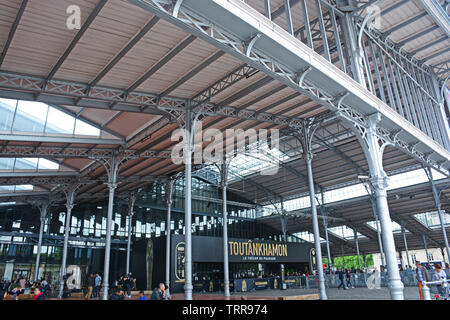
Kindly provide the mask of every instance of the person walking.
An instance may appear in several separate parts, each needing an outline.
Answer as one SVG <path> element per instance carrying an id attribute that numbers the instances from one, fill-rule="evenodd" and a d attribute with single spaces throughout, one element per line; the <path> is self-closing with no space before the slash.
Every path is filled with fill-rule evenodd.
<path id="1" fill-rule="evenodd" d="M 87 279 L 87 293 L 85 297 L 86 299 L 90 299 L 92 296 L 93 288 L 95 283 L 95 279 L 93 274 L 91 273 Z"/>
<path id="2" fill-rule="evenodd" d="M 102 278 L 98 273 L 95 275 L 94 286 L 94 297 L 96 297 L 96 298 L 100 296 L 100 289 Z"/>
<path id="3" fill-rule="evenodd" d="M 416 261 L 416 272 L 417 278 L 419 285 L 419 290 L 420 300 L 423 300 L 423 294 L 422 289 L 424 280 L 425 281 L 430 281 L 430 276 L 427 269 L 423 266 L 421 265 L 420 261 Z"/>
<path id="4" fill-rule="evenodd" d="M 351 282 L 351 272 L 348 268 L 346 271 L 346 284 L 348 288 L 354 288 L 353 284 Z"/>
<path id="5" fill-rule="evenodd" d="M 338 288 L 339 290 L 341 286 L 342 286 L 345 291 L 346 289 L 346 287 L 344 281 L 344 269 L 340 269 L 342 270 L 337 271 L 339 280 L 340 280 L 340 284 L 339 284 Z"/>
<path id="6" fill-rule="evenodd" d="M 447 276 L 444 270 L 442 270 L 442 268 L 440 264 L 435 264 L 434 267 L 435 268 L 435 272 L 432 277 L 432 281 L 440 281 L 441 283 L 436 285 L 438 293 L 442 296 L 443 294 L 442 286 L 446 280 Z"/>

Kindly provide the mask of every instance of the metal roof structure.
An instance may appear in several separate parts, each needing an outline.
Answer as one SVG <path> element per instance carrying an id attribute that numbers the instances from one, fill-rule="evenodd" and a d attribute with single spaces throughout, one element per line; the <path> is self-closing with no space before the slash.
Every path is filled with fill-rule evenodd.
<path id="1" fill-rule="evenodd" d="M 383 165 L 387 175 L 428 166 L 447 177 L 450 173 L 449 106 L 444 104 L 440 89 L 448 82 L 450 59 L 448 2 L 433 0 L 342 1 L 334 0 L 303 1 L 297 0 L 167 1 L 159 0 L 0 0 L 0 98 L 42 102 L 101 131 L 100 136 L 19 132 L 12 129 L 0 132 L 0 158 L 44 158 L 57 162 L 62 169 L 54 171 L 5 171 L 0 178 L 1 185 L 33 184 L 34 192 L 0 193 L 0 199 L 11 200 L 18 196 L 59 192 L 58 186 L 77 182 L 82 184 L 74 201 L 90 201 L 108 197 L 108 160 L 118 157 L 120 167 L 117 194 L 125 193 L 184 171 L 184 164 L 174 164 L 170 154 L 178 141 L 171 141 L 172 132 L 179 128 L 188 109 L 201 117 L 203 130 L 213 127 L 223 133 L 228 129 L 280 129 L 279 149 L 286 160 L 273 159 L 280 167 L 277 174 L 269 176 L 254 174 L 242 176 L 236 173 L 228 186 L 252 202 L 262 206 L 308 194 L 307 169 L 298 133 L 312 119 L 319 124 L 312 143 L 314 180 L 318 193 L 361 182 L 358 176 L 368 176 L 370 169 L 359 139 L 374 113 L 381 117 L 375 128 L 378 138 L 389 145 L 383 154 Z M 408 238 L 411 248 L 420 247 L 422 232 L 431 240 L 430 246 L 443 244 L 442 233 L 428 230 L 415 220 L 411 215 L 436 209 L 430 184 L 425 184 L 389 191 L 389 203 L 392 220 L 410 222 Z M 365 224 L 373 219 L 369 198 L 362 197 L 326 205 L 330 215 L 345 219 L 330 225 L 351 225 L 368 238 L 360 240 L 361 252 L 378 252 L 375 232 Z M 288 224 L 288 233 L 312 230 L 311 220 L 293 217 Z M 443 209 L 447 210 L 449 193 L 448 180 L 437 182 Z M 81 12 L 79 28 L 70 28 L 73 12 L 67 9 L 75 4 Z M 333 238 L 332 251 L 339 254 L 342 244 L 354 249 L 352 241 Z M 278 217 L 262 217 L 259 221 L 281 229 Z M 348 46 L 349 37 L 361 45 L 361 60 L 356 59 L 355 49 Z M 378 10 L 375 20 L 367 24 L 369 15 Z M 202 149 L 214 143 L 202 141 Z"/>

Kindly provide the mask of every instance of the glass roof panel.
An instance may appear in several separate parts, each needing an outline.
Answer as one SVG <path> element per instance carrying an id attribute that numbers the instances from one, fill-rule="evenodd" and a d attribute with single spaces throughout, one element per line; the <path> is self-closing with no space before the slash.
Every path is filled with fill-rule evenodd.
<path id="1" fill-rule="evenodd" d="M 437 210 L 432 212 L 421 213 L 414 215 L 414 218 L 428 228 L 432 229 L 441 228 L 439 216 Z M 442 210 L 441 212 L 442 214 L 443 222 L 446 227 L 450 226 L 450 215 L 449 213 Z"/>
<path id="2" fill-rule="evenodd" d="M 401 231 L 401 226 L 396 222 L 391 220 L 393 233 L 400 233 Z M 377 230 L 377 221 L 370 221 L 365 223 L 367 224 L 367 225 L 375 231 Z M 379 221 L 378 222 L 378 230 L 381 230 L 381 227 Z M 406 229 L 405 227 L 405 232 L 410 232 Z"/>
<path id="3" fill-rule="evenodd" d="M 60 110 L 55 107 L 40 102 L 6 99 L 0 99 L 0 131 L 19 132 L 26 132 L 38 134 L 60 134 L 73 136 L 74 135 L 88 135 L 97 137 L 101 135 L 101 130 Z"/>
<path id="4" fill-rule="evenodd" d="M 345 226 L 340 226 L 336 227 L 328 228 L 328 231 L 336 236 L 346 240 L 353 239 L 354 239 L 354 230 L 344 225 Z M 365 238 L 365 236 L 358 232 L 356 233 L 358 238 Z"/>

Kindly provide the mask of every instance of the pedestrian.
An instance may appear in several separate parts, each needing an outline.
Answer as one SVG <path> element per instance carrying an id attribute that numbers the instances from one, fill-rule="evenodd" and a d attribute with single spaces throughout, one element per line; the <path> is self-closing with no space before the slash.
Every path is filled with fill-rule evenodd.
<path id="1" fill-rule="evenodd" d="M 435 272 L 432 277 L 432 281 L 440 281 L 441 283 L 436 285 L 437 287 L 438 292 L 442 297 L 443 292 L 442 288 L 442 284 L 446 281 L 447 276 L 444 270 L 442 270 L 442 268 L 440 264 L 434 264 Z"/>
<path id="2" fill-rule="evenodd" d="M 131 298 L 131 288 L 132 284 L 131 279 L 127 276 L 126 275 L 123 279 L 122 283 L 122 287 L 124 291 L 128 297 L 129 298 Z"/>
<path id="3" fill-rule="evenodd" d="M 37 286 L 34 290 L 34 295 L 33 300 L 45 300 L 46 297 L 45 296 L 44 292 L 42 292 Z"/>
<path id="4" fill-rule="evenodd" d="M 450 280 L 450 267 L 448 263 L 445 263 L 445 270 L 444 270 L 446 274 L 448 280 L 449 278 Z"/>
<path id="5" fill-rule="evenodd" d="M 19 282 L 21 293 L 24 293 L 26 286 L 26 279 L 22 276 L 20 276 L 19 281 Z"/>
<path id="6" fill-rule="evenodd" d="M 165 296 L 164 300 L 171 300 L 171 296 L 169 291 L 169 287 L 165 284 L 164 285 L 165 288 L 164 293 L 164 298 Z"/>
<path id="7" fill-rule="evenodd" d="M 110 296 L 110 300 L 124 300 L 124 296 L 125 297 L 123 292 L 122 289 L 118 288 L 116 288 L 112 294 Z"/>
<path id="8" fill-rule="evenodd" d="M 344 281 L 344 269 L 342 268 L 341 270 L 337 271 L 339 280 L 340 280 L 340 284 L 339 284 L 338 288 L 339 290 L 341 286 L 342 286 L 345 291 L 346 289 L 346 287 Z"/>
<path id="9" fill-rule="evenodd" d="M 93 288 L 95 283 L 95 279 L 93 274 L 91 273 L 87 279 L 87 293 L 85 297 L 86 299 L 90 299 L 92 296 Z"/>
<path id="10" fill-rule="evenodd" d="M 139 293 L 139 299 L 137 300 L 147 300 L 146 296 L 145 295 L 143 290 L 142 289 Z"/>
<path id="11" fill-rule="evenodd" d="M 165 298 L 165 287 L 164 283 L 159 283 L 158 288 L 155 288 L 152 293 L 151 296 L 150 300 L 164 300 Z"/>
<path id="12" fill-rule="evenodd" d="M 99 297 L 100 295 L 100 288 L 102 279 L 100 275 L 98 273 L 95 275 L 94 286 L 94 297 Z"/>
<path id="13" fill-rule="evenodd" d="M 353 284 L 351 282 L 351 274 L 350 270 L 347 269 L 346 272 L 346 283 L 348 288 L 354 288 Z"/>
<path id="14" fill-rule="evenodd" d="M 421 265 L 420 261 L 416 261 L 416 273 L 419 285 L 419 290 L 420 300 L 423 300 L 423 294 L 422 289 L 424 280 L 425 281 L 430 281 L 430 276 L 427 269 L 423 266 Z"/>

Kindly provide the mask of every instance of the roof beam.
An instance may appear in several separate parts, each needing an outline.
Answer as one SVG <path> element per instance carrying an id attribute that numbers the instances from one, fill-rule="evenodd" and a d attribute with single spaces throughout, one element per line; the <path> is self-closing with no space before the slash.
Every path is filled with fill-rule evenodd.
<path id="1" fill-rule="evenodd" d="M 160 18 L 155 16 L 124 46 L 119 53 L 117 53 L 114 57 L 100 72 L 89 84 L 89 86 L 96 86 L 113 67 L 133 48 L 152 28 L 156 25 Z"/>
<path id="2" fill-rule="evenodd" d="M 13 39 L 16 31 L 20 22 L 26 7 L 28 3 L 28 0 L 23 0 L 20 7 L 13 24 L 10 30 L 7 40 L 5 44 L 2 52 L 0 56 L 0 70 L 1 68 L 3 63 Z"/>
<path id="3" fill-rule="evenodd" d="M 16 134 L 0 134 L 0 140 L 7 141 L 37 142 L 52 143 L 59 143 L 82 144 L 90 144 L 113 145 L 124 145 L 124 141 L 115 139 L 95 138 L 81 138 L 69 136 L 66 137 L 58 136 L 38 135 Z"/>
<path id="4" fill-rule="evenodd" d="M 35 146 L 26 146 L 8 145 L 6 146 L 0 146 L 0 157 L 42 157 L 65 158 L 86 158 L 90 159 L 103 158 L 109 158 L 113 156 L 113 149 L 108 149 L 81 147 L 57 147 Z M 149 150 L 143 151 L 129 149 L 121 151 L 130 158 L 144 158 L 171 159 L 171 150 Z"/>
<path id="5" fill-rule="evenodd" d="M 61 66 L 65 61 L 81 38 L 83 36 L 99 13 L 106 4 L 108 0 L 100 0 L 85 22 L 75 36 L 65 51 L 51 70 L 47 76 L 46 81 L 52 79 Z"/>
<path id="6" fill-rule="evenodd" d="M 448 15 L 438 1 L 434 0 L 418 0 L 419 2 L 429 14 L 435 22 L 447 36 L 448 37 L 450 38 L 450 19 Z"/>
<path id="7" fill-rule="evenodd" d="M 214 62 L 225 54 L 223 51 L 219 51 L 214 54 L 208 58 L 196 67 L 183 76 L 177 81 L 168 88 L 159 95 L 163 97 L 168 95 L 173 91 L 190 79 L 194 76 L 196 75 L 212 63 Z"/>
<path id="8" fill-rule="evenodd" d="M 132 92 L 135 90 L 147 80 L 173 58 L 197 38 L 191 34 L 190 36 L 186 38 L 174 48 L 171 50 L 161 59 L 154 65 L 143 75 L 130 86 L 127 90 L 127 92 Z"/>

